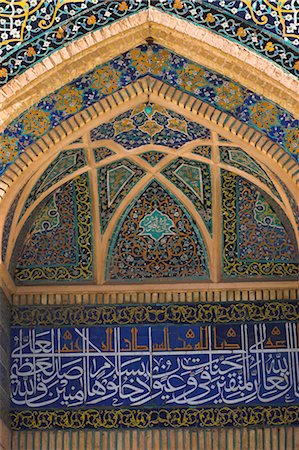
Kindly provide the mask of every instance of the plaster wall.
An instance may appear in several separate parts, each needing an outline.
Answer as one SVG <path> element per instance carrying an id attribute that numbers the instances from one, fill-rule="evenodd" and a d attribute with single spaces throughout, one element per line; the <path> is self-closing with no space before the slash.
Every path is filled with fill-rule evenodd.
<path id="1" fill-rule="evenodd" d="M 9 422 L 8 413 L 10 401 L 9 398 L 9 352 L 10 312 L 10 305 L 2 289 L 0 289 L 0 450 L 9 450 L 9 437 L 10 433 L 9 428 Z"/>
<path id="2" fill-rule="evenodd" d="M 289 427 L 279 427 L 277 428 L 234 429 L 204 430 L 196 429 L 192 430 L 186 429 L 149 430 L 103 431 L 42 431 L 12 432 L 12 450 L 19 450 L 267 450 L 297 450 L 299 446 L 299 428 Z"/>

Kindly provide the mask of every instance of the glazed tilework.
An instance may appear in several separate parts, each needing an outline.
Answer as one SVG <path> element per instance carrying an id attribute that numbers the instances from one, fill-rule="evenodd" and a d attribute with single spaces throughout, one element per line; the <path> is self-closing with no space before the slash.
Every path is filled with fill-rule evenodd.
<path id="1" fill-rule="evenodd" d="M 86 163 L 85 153 L 83 149 L 78 149 L 74 150 L 67 150 L 60 153 L 41 175 L 31 191 L 23 207 L 22 214 L 34 203 L 41 194 L 68 175 L 72 173 L 76 170 L 84 166 Z"/>
<path id="2" fill-rule="evenodd" d="M 251 157 L 243 150 L 237 147 L 227 147 L 219 146 L 221 161 L 231 165 L 248 173 L 255 177 L 265 184 L 266 184 L 268 188 L 280 198 L 280 197 L 275 187 L 267 174 L 263 168 Z"/>
<path id="3" fill-rule="evenodd" d="M 208 268 L 203 241 L 195 224 L 183 206 L 166 191 L 157 181 L 153 181 L 144 191 L 129 207 L 119 223 L 112 238 L 108 258 L 106 279 L 116 281 L 124 280 L 141 281 L 147 279 L 158 279 L 173 278 L 187 280 L 208 278 Z"/>
<path id="4" fill-rule="evenodd" d="M 274 178 L 281 186 L 282 187 L 284 192 L 286 195 L 296 222 L 297 224 L 298 230 L 299 228 L 299 209 L 296 201 L 294 196 L 293 195 L 290 191 L 286 184 L 279 178 L 278 177 L 276 173 L 274 173 L 271 169 L 271 174 Z"/>
<path id="5" fill-rule="evenodd" d="M 299 425 L 299 406 L 293 405 L 291 406 L 280 406 L 270 407 L 264 406 L 248 407 L 239 407 L 235 408 L 228 406 L 213 408 L 194 408 L 157 409 L 149 410 L 144 408 L 132 409 L 82 409 L 74 411 L 70 410 L 35 410 L 15 411 L 11 412 L 11 426 L 13 430 L 31 429 L 48 430 L 52 428 L 63 429 L 67 428 L 76 430 L 84 428 L 96 429 L 101 428 L 107 429 L 116 428 L 133 428 L 138 430 L 158 428 L 178 428 L 182 427 L 187 428 L 193 427 L 210 429 L 212 427 L 241 427 L 264 426 Z"/>
<path id="6" fill-rule="evenodd" d="M 54 127 L 83 109 L 95 103 L 100 99 L 143 77 L 148 74 L 194 96 L 218 109 L 222 110 L 259 131 L 280 145 L 294 158 L 298 160 L 298 150 L 297 145 L 299 129 L 299 122 L 288 112 L 265 98 L 260 96 L 223 76 L 209 70 L 193 62 L 159 46 L 155 45 L 152 49 L 154 53 L 150 58 L 146 46 L 140 46 L 98 67 L 91 72 L 73 81 L 46 97 L 23 113 L 8 126 L 0 136 L 0 176 L 27 147 Z"/>
<path id="7" fill-rule="evenodd" d="M 294 197 L 285 184 L 280 180 L 279 180 L 286 194 L 296 221 L 297 222 L 298 230 L 299 228 L 299 209 L 296 201 Z"/>
<path id="8" fill-rule="evenodd" d="M 297 20 L 298 8 L 293 0 L 287 0 L 283 2 L 271 2 L 264 0 L 257 2 L 250 0 L 243 2 L 235 0 L 228 2 L 221 0 L 196 1 L 188 0 L 148 0 L 104 1 L 86 0 L 78 1 L 66 0 L 60 1 L 56 0 L 50 1 L 43 0 L 37 3 L 33 0 L 26 3 L 19 2 L 17 8 L 14 0 L 8 0 L 0 12 L 1 22 L 1 41 L 0 56 L 2 61 L 0 71 L 2 85 L 15 76 L 23 72 L 54 52 L 82 36 L 96 30 L 104 27 L 124 17 L 130 16 L 148 8 L 152 7 L 188 21 L 198 26 L 206 28 L 254 51 L 279 65 L 291 73 L 298 73 L 298 24 Z"/>
<path id="9" fill-rule="evenodd" d="M 11 328 L 11 404 L 13 409 L 65 408 L 109 408 L 118 409 L 129 408 L 167 409 L 179 407 L 256 406 L 287 406 L 297 401 L 299 368 L 297 356 L 298 348 L 297 333 L 299 328 L 293 322 L 267 323 L 258 324 L 248 322 L 244 324 L 156 324 L 148 325 L 68 327 Z"/>
<path id="10" fill-rule="evenodd" d="M 225 277 L 234 276 L 253 276 L 258 277 L 265 276 L 286 277 L 291 276 L 298 277 L 298 252 L 295 244 L 286 230 L 286 219 L 282 211 L 274 210 L 262 193 L 253 185 L 244 179 L 230 172 L 222 171 L 223 224 L 223 269 Z"/>
<path id="11" fill-rule="evenodd" d="M 151 151 L 145 152 L 139 155 L 139 156 L 147 162 L 153 167 L 159 163 L 166 155 L 165 153 L 153 150 Z"/>
<path id="12" fill-rule="evenodd" d="M 161 427 L 195 427 L 271 425 L 299 423 L 299 409 L 296 403 L 298 372 L 297 361 L 299 305 L 297 301 L 229 302 L 223 303 L 183 303 L 128 305 L 79 305 L 15 307 L 12 311 L 11 351 L 12 428 L 16 430 L 24 429 L 133 428 L 139 429 Z M 24 388 L 30 383 L 32 387 L 29 391 Z M 276 383 L 270 383 L 274 376 Z"/>
<path id="13" fill-rule="evenodd" d="M 251 0 L 241 1 L 237 0 L 227 1 L 221 0 L 193 1 L 181 0 L 177 2 L 158 0 L 159 6 L 164 11 L 180 17 L 197 25 L 205 27 L 242 45 L 275 62 L 291 73 L 298 74 L 299 66 L 298 62 L 299 30 L 297 17 L 299 6 L 291 0 L 280 2 L 264 0 L 255 1 Z"/>
<path id="14" fill-rule="evenodd" d="M 19 200 L 24 188 L 22 188 L 17 195 L 12 204 L 9 210 L 5 220 L 3 229 L 2 238 L 2 259 L 4 262 L 6 255 L 7 247 L 9 239 L 10 231 L 15 212 Z"/>
<path id="15" fill-rule="evenodd" d="M 27 283 L 56 281 L 54 282 L 86 281 L 91 280 L 93 276 L 92 223 L 90 197 L 88 175 L 85 173 L 60 187 L 43 202 L 31 220 L 30 227 L 23 240 L 17 256 L 14 277 L 18 284 Z"/>
<path id="16" fill-rule="evenodd" d="M 144 170 L 129 160 L 123 159 L 98 169 L 98 184 L 100 217 L 101 229 L 103 233 L 108 225 L 111 218 L 116 211 L 121 202 L 132 188 L 145 174 Z"/>
<path id="17" fill-rule="evenodd" d="M 181 190 L 189 199 L 196 208 L 207 227 L 210 233 L 212 233 L 212 192 L 210 168 L 207 164 L 182 158 L 178 158 L 164 169 L 161 173 L 165 176 Z"/>
<path id="18" fill-rule="evenodd" d="M 185 117 L 157 105 L 152 105 L 149 107 L 143 104 L 118 116 L 112 121 L 100 125 L 91 131 L 91 140 L 95 141 L 103 139 L 112 139 L 119 144 L 123 146 L 126 150 L 130 150 L 146 144 L 162 145 L 177 149 L 186 143 L 195 139 L 206 139 L 210 138 L 210 131 L 197 123 L 188 121 Z"/>
<path id="19" fill-rule="evenodd" d="M 209 159 L 211 159 L 212 152 L 212 148 L 209 146 L 196 146 L 192 151 L 193 154 L 205 157 Z"/>
<path id="20" fill-rule="evenodd" d="M 102 146 L 93 150 L 94 154 L 95 161 L 98 162 L 99 162 L 106 158 L 115 154 L 112 150 L 106 147 Z"/>
<path id="21" fill-rule="evenodd" d="M 58 327 L 71 326 L 120 325 L 149 324 L 187 324 L 204 323 L 208 324 L 219 323 L 245 323 L 249 321 L 256 323 L 290 321 L 299 322 L 299 304 L 296 300 L 292 301 L 282 300 L 284 301 L 274 300 L 265 302 L 256 300 L 246 302 L 229 300 L 215 303 L 210 301 L 203 301 L 195 303 L 169 303 L 159 304 L 152 302 L 148 304 L 102 305 L 72 305 L 66 304 L 62 306 L 53 305 L 33 306 L 14 306 L 11 310 L 11 325 L 15 327 L 46 327 L 53 326 Z"/>

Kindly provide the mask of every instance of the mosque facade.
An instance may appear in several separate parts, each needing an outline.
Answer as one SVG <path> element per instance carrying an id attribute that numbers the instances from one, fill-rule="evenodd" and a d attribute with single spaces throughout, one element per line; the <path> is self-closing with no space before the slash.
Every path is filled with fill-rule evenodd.
<path id="1" fill-rule="evenodd" d="M 0 4 L 0 450 L 295 450 L 299 448 L 299 233 L 298 171 L 299 151 L 299 41 L 298 2 L 291 0 L 228 1 L 214 0 L 7 0 Z"/>

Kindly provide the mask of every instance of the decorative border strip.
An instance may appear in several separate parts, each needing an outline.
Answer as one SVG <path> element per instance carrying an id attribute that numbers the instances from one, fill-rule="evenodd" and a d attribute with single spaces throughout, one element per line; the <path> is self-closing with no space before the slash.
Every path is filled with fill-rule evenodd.
<path id="1" fill-rule="evenodd" d="M 180 9 L 175 7 L 175 2 L 163 2 L 160 0 L 152 0 L 152 6 L 174 16 L 185 19 L 186 21 L 208 29 L 212 31 L 236 42 L 279 65 L 286 71 L 296 76 L 298 73 L 298 68 L 296 64 L 298 57 L 298 53 L 295 48 L 286 44 L 282 39 L 270 32 L 244 20 L 240 17 L 223 10 L 223 8 L 212 5 L 208 1 L 190 2 L 184 7 Z M 267 44 L 271 42 L 273 46 L 273 51 L 269 52 Z M 245 31 L 243 38 L 240 35 L 240 27 Z M 287 59 L 284 55 L 288 55 Z"/>
<path id="2" fill-rule="evenodd" d="M 185 408 L 150 410 L 142 409 L 125 409 L 113 410 L 109 409 L 67 410 L 48 410 L 44 411 L 32 410 L 15 411 L 11 412 L 11 430 L 35 429 L 44 430 L 53 428 L 60 429 L 76 429 L 89 428 L 94 429 L 135 428 L 140 429 L 162 427 L 171 427 L 175 428 L 188 427 L 210 428 L 215 427 L 237 427 L 260 426 L 299 425 L 299 405 L 293 405 L 285 407 L 276 406 L 264 407 L 259 406 L 251 407 L 191 408 Z"/>
<path id="3" fill-rule="evenodd" d="M 12 307 L 11 326 L 18 327 L 39 327 L 86 326 L 102 325 L 153 324 L 171 323 L 178 324 L 209 323 L 241 323 L 249 321 L 253 322 L 294 321 L 299 321 L 299 302 L 278 302 L 251 303 L 191 304 L 145 305 L 123 305 L 91 306 L 25 307 Z"/>
<path id="4" fill-rule="evenodd" d="M 82 36 L 87 36 L 92 32 L 106 28 L 109 24 L 116 22 L 125 17 L 130 17 L 141 11 L 153 8 L 167 13 L 214 32 L 236 42 L 275 63 L 291 74 L 298 74 L 298 55 L 295 48 L 285 42 L 282 38 L 255 25 L 253 21 L 245 21 L 241 18 L 207 2 L 189 2 L 185 5 L 181 2 L 167 2 L 159 0 L 140 0 L 136 2 L 127 2 L 119 0 L 104 2 L 86 8 L 73 16 L 69 16 L 64 10 L 57 11 L 60 21 L 49 29 L 39 33 L 34 27 L 32 39 L 18 45 L 11 51 L 3 52 L 0 70 L 0 84 L 4 84 L 53 53 L 57 50 L 70 45 Z M 35 22 L 30 22 L 31 26 Z M 238 31 L 241 27 L 242 32 Z"/>
<path id="5" fill-rule="evenodd" d="M 233 289 L 224 285 L 208 289 L 204 286 L 165 286 L 162 291 L 161 286 L 146 285 L 142 286 L 143 290 L 140 292 L 140 286 L 130 286 L 126 285 L 118 286 L 94 286 L 94 288 L 85 285 L 81 287 L 76 286 L 72 287 L 68 286 L 60 287 L 56 291 L 55 287 L 42 287 L 36 286 L 34 294 L 29 287 L 24 287 L 18 288 L 20 292 L 14 295 L 12 302 L 14 306 L 28 306 L 33 305 L 37 306 L 81 305 L 152 304 L 161 304 L 209 302 L 215 303 L 222 302 L 237 302 L 241 301 L 245 302 L 260 301 L 287 301 L 299 299 L 299 289 L 295 288 L 296 283 L 288 283 L 288 286 L 283 287 L 284 282 L 274 283 L 258 288 L 257 283 L 249 283 L 243 287 L 239 286 Z"/>
<path id="6" fill-rule="evenodd" d="M 172 103 L 195 115 L 193 120 L 206 119 L 213 122 L 213 124 L 236 135 L 236 137 L 242 139 L 247 143 L 255 147 L 273 159 L 279 161 L 279 165 L 285 169 L 296 182 L 298 175 L 297 165 L 293 158 L 284 150 L 260 132 L 257 131 L 225 113 L 179 90 L 169 86 L 149 76 L 148 76 L 137 82 L 132 84 L 105 98 L 65 121 L 42 137 L 26 149 L 26 151 L 19 156 L 0 177 L 0 201 L 8 190 L 21 174 L 37 159 L 39 155 L 46 152 L 55 145 L 64 141 L 71 133 L 87 124 L 91 127 L 91 123 L 106 112 L 111 111 L 115 105 L 119 106 L 126 103 L 126 99 L 133 99 L 137 96 L 143 94 L 151 94 L 156 95 L 160 98 L 169 102 L 170 107 Z"/>

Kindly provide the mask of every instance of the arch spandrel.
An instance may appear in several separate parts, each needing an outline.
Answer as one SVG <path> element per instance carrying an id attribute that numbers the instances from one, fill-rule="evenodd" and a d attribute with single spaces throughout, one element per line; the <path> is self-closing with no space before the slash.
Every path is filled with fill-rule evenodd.
<path id="1" fill-rule="evenodd" d="M 92 218 L 88 174 L 85 173 L 63 184 L 51 194 L 44 199 L 33 212 L 25 224 L 17 240 L 15 247 L 15 257 L 11 262 L 11 270 L 16 283 L 30 284 L 44 282 L 66 282 L 70 281 L 83 282 L 93 281 L 93 253 Z"/>
<path id="2" fill-rule="evenodd" d="M 224 260 L 223 273 L 224 277 L 233 277 L 238 276 L 243 277 L 250 276 L 290 277 L 298 278 L 298 251 L 290 225 L 286 217 L 278 206 L 272 207 L 265 194 L 248 181 L 228 171 L 222 170 L 223 231 L 223 256 Z"/>

